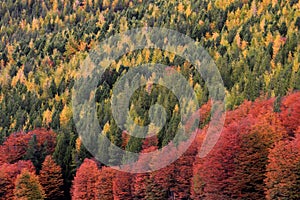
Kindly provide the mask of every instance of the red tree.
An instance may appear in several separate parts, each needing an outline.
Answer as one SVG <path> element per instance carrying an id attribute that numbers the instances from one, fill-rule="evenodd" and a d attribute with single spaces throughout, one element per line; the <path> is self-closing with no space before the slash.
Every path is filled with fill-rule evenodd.
<path id="1" fill-rule="evenodd" d="M 291 94 L 283 98 L 281 106 L 281 112 L 280 114 L 283 125 L 287 128 L 289 134 L 292 135 L 297 129 L 300 123 L 300 92 L 296 92 L 298 93 Z"/>
<path id="2" fill-rule="evenodd" d="M 99 175 L 97 185 L 97 199 L 106 200 L 112 200 L 114 199 L 113 192 L 113 179 L 115 171 L 111 168 L 107 167 L 102 167 L 99 173 Z"/>
<path id="3" fill-rule="evenodd" d="M 130 173 L 119 171 L 117 171 L 113 180 L 113 189 L 114 199 L 117 200 L 131 200 L 133 199 L 132 194 L 132 174 Z"/>
<path id="4" fill-rule="evenodd" d="M 269 112 L 259 116 L 253 119 L 251 114 L 245 119 L 246 123 L 251 124 L 250 129 L 240 129 L 241 131 L 239 135 L 239 143 L 240 149 L 238 153 L 235 157 L 236 163 L 238 164 L 237 168 L 234 173 L 232 180 L 234 194 L 238 197 L 244 199 L 254 198 L 255 199 L 262 199 L 265 197 L 264 192 L 264 181 L 265 177 L 268 153 L 269 153 L 269 148 L 273 148 L 274 144 L 286 136 L 286 132 L 279 119 L 276 113 L 269 111 Z"/>
<path id="5" fill-rule="evenodd" d="M 264 181 L 265 176 L 268 152 L 269 148 L 272 148 L 275 142 L 287 137 L 284 127 L 282 125 L 277 113 L 273 113 L 274 99 L 264 100 L 260 99 L 253 102 L 245 101 L 238 109 L 228 112 L 226 117 L 225 126 L 222 132 L 219 140 L 210 153 L 204 159 L 198 159 L 194 168 L 194 176 L 193 180 L 194 188 L 192 192 L 193 199 L 199 199 L 203 198 L 208 199 L 247 199 L 252 198 L 259 199 L 264 198 Z"/>
<path id="6" fill-rule="evenodd" d="M 267 170 L 265 182 L 266 186 L 265 190 L 267 199 L 291 199 L 293 200 L 300 199 L 300 192 L 299 194 L 300 188 L 300 134 L 298 134 L 297 134 L 295 139 L 291 141 L 282 141 L 277 143 L 274 149 L 271 150 L 269 156 L 268 155 L 269 160 L 269 164 L 267 166 Z M 300 133 L 300 129 L 297 131 Z"/>
<path id="7" fill-rule="evenodd" d="M 63 196 L 63 181 L 61 167 L 55 163 L 55 162 L 52 157 L 50 155 L 45 158 L 45 160 L 42 165 L 42 169 L 41 169 L 39 178 L 40 182 L 44 189 L 46 196 L 47 199 L 53 199 L 53 200 L 62 198 Z"/>
<path id="8" fill-rule="evenodd" d="M 152 159 L 147 153 L 157 150 L 158 140 L 156 136 L 152 136 L 154 137 L 146 138 L 144 141 L 142 146 L 142 150 L 139 156 L 139 158 L 137 162 L 138 167 L 142 170 L 149 171 L 151 170 L 151 159 Z M 139 173 L 134 176 L 133 181 L 133 189 L 132 193 L 135 199 L 145 199 L 147 195 L 147 188 L 149 188 L 150 180 L 150 173 Z"/>
<path id="9" fill-rule="evenodd" d="M 173 163 L 174 167 L 174 171 L 173 178 L 175 182 L 174 186 L 171 187 L 171 191 L 174 192 L 174 197 L 177 199 L 189 199 L 191 194 L 191 190 L 190 192 L 191 187 L 190 186 L 193 175 L 193 165 L 197 151 L 197 147 L 195 141 L 180 158 Z M 179 149 L 182 148 L 187 145 L 186 142 L 181 142 L 178 147 Z"/>
<path id="10" fill-rule="evenodd" d="M 31 172 L 26 169 L 23 169 L 21 173 L 17 176 L 15 183 L 14 194 L 14 199 L 17 200 L 21 199 L 34 200 L 41 200 L 45 199 L 45 194 L 43 189 L 39 182 L 38 178 L 35 174 L 34 172 Z"/>
<path id="11" fill-rule="evenodd" d="M 202 170 L 198 169 L 198 175 L 197 179 L 200 181 L 200 185 L 205 184 L 205 188 L 199 188 L 200 190 L 203 189 L 202 194 L 207 199 L 228 199 L 232 198 L 232 186 L 231 179 L 237 166 L 234 159 L 234 155 L 236 155 L 239 149 L 238 142 L 237 144 L 239 131 L 238 130 L 238 124 L 233 122 L 230 126 L 226 127 L 221 134 L 221 136 L 217 143 L 211 151 L 206 157 L 201 159 L 200 162 L 203 162 L 202 166 Z"/>
<path id="12" fill-rule="evenodd" d="M 99 172 L 97 165 L 93 160 L 89 159 L 85 159 L 84 161 L 77 171 L 73 181 L 72 191 L 72 199 L 76 200 L 89 199 L 97 199 L 97 184 L 98 180 Z"/>
<path id="13" fill-rule="evenodd" d="M 204 190 L 205 184 L 200 174 L 203 168 L 203 159 L 201 159 L 197 154 L 196 156 L 193 165 L 193 170 L 192 168 L 193 173 L 193 177 L 192 177 L 190 185 L 191 187 L 190 192 L 191 190 L 191 198 L 197 200 L 204 199 Z M 201 148 L 204 137 L 207 130 L 207 127 L 203 127 L 205 128 L 201 131 L 198 131 L 195 141 L 195 145 L 197 148 L 198 153 L 200 149 Z"/>
<path id="14" fill-rule="evenodd" d="M 0 163 L 2 162 L 12 163 L 16 162 L 21 159 L 25 154 L 27 150 L 29 141 L 34 136 L 32 135 L 36 135 L 39 149 L 41 149 L 45 150 L 45 148 L 41 148 L 46 145 L 46 154 L 50 154 L 54 151 L 56 143 L 56 135 L 53 131 L 49 131 L 45 129 L 37 129 L 26 133 L 24 132 L 12 133 L 7 139 L 0 147 L 0 151 L 1 155 L 0 158 Z"/>
<path id="15" fill-rule="evenodd" d="M 13 193 L 14 185 L 15 180 L 18 174 L 20 174 L 23 169 L 26 169 L 31 172 L 35 172 L 35 169 L 31 161 L 18 161 L 17 163 L 11 164 L 4 164 L 0 166 L 0 199 L 6 200 L 7 199 L 12 199 L 14 195 Z"/>

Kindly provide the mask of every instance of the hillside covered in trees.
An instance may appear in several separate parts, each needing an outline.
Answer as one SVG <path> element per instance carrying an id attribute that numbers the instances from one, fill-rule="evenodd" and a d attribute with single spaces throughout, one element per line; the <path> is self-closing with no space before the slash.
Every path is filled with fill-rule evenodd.
<path id="1" fill-rule="evenodd" d="M 0 5 L 0 167 L 0 199 L 170 199 L 300 199 L 300 93 L 296 91 L 300 90 L 300 0 L 294 0 L 225 0 L 182 1 L 104 0 L 1 0 Z M 178 127 L 180 116 L 178 101 L 172 91 L 158 85 L 138 88 L 131 99 L 130 115 L 139 126 L 149 124 L 149 106 L 158 103 L 166 109 L 166 126 L 152 139 L 142 139 L 131 136 L 125 133 L 136 130 L 138 126 L 130 126 L 124 131 L 118 127 L 111 113 L 111 98 L 114 85 L 130 68 L 145 63 L 161 63 L 169 66 L 183 75 L 195 92 L 200 106 L 199 112 L 201 119 L 194 142 L 184 155 L 166 168 L 146 174 L 131 174 L 114 170 L 97 161 L 84 147 L 75 127 L 71 102 L 74 83 L 79 72 L 80 65 L 94 47 L 100 42 L 114 34 L 141 27 L 161 27 L 171 29 L 187 35 L 203 46 L 214 60 L 221 74 L 226 90 L 226 106 L 227 112 L 225 126 L 215 147 L 204 159 L 197 155 L 207 131 L 207 124 L 210 119 L 211 102 L 208 95 L 208 88 L 200 74 L 196 73 L 193 65 L 180 57 L 169 52 L 157 49 L 146 49 L 134 51 L 122 56 L 105 71 L 104 81 L 100 83 L 95 94 L 98 120 L 103 132 L 111 142 L 125 150 L 133 152 L 148 152 L 160 149 L 170 143 Z M 108 153 L 106 157 L 107 162 L 117 165 L 123 155 L 116 155 L 108 146 L 104 146 Z M 149 161 L 137 157 L 137 162 L 143 167 L 149 167 Z"/>

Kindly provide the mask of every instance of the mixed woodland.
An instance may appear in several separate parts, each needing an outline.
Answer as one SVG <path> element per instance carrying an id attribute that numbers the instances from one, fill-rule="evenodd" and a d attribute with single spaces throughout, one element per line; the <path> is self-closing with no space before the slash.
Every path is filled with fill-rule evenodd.
<path id="1" fill-rule="evenodd" d="M 288 199 L 300 200 L 300 36 L 300 0 L 205 0 L 201 1 L 127 0 L 1 0 L 0 7 L 0 199 L 26 199 L 30 200 L 49 199 L 97 199 L 101 200 L 162 199 Z M 203 47 L 213 59 L 221 74 L 226 91 L 226 120 L 218 142 L 205 158 L 197 156 L 208 130 L 212 105 L 207 86 L 193 65 L 179 56 L 159 49 L 145 49 L 131 52 L 121 57 L 107 69 L 95 95 L 99 124 L 103 129 L 102 133 L 114 144 L 125 150 L 133 152 L 149 152 L 158 150 L 169 144 L 174 137 L 180 121 L 179 101 L 171 91 L 158 85 L 140 87 L 131 98 L 130 115 L 137 125 L 143 126 L 149 124 L 149 107 L 157 103 L 164 107 L 167 115 L 166 124 L 154 137 L 142 139 L 126 134 L 135 130 L 138 126 L 126 126 L 127 130 L 120 130 L 112 116 L 111 105 L 113 86 L 129 69 L 144 63 L 161 63 L 169 66 L 183 75 L 195 92 L 200 108 L 197 112 L 201 118 L 194 142 L 180 158 L 165 168 L 147 173 L 132 174 L 115 170 L 96 160 L 85 147 L 73 121 L 72 90 L 82 62 L 99 42 L 115 34 L 142 27 L 161 27 L 171 29 L 187 35 Z M 106 146 L 108 154 L 104 155 L 109 165 L 118 165 L 123 155 L 117 155 Z M 150 161 L 140 157 L 135 161 L 142 167 L 151 169 Z M 167 158 L 173 152 L 164 152 Z"/>

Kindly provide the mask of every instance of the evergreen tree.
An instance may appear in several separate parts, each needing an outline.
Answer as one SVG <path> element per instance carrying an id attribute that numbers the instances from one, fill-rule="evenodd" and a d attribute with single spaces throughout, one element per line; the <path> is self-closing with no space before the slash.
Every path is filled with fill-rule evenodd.
<path id="1" fill-rule="evenodd" d="M 41 157 L 38 147 L 39 149 L 38 145 L 37 136 L 34 134 L 30 140 L 28 144 L 28 147 L 26 153 L 24 157 L 25 160 L 31 160 L 31 161 L 34 165 L 36 168 L 38 172 L 40 168 L 40 157 Z"/>

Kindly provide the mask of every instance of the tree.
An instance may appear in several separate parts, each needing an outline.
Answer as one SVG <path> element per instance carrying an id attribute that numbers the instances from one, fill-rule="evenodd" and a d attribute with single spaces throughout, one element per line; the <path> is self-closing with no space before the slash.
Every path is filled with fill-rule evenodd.
<path id="1" fill-rule="evenodd" d="M 197 151 L 196 146 L 192 144 L 187 150 L 179 159 L 174 162 L 174 175 L 173 173 L 175 183 L 173 187 L 171 189 L 174 193 L 176 199 L 189 199 L 191 194 L 190 188 L 191 189 L 190 185 L 193 175 L 193 165 L 194 161 Z M 181 148 L 185 146 L 186 145 L 183 141 L 179 144 L 179 148 Z"/>
<path id="2" fill-rule="evenodd" d="M 286 137 L 286 132 L 284 128 L 281 124 L 277 114 L 270 110 L 269 112 L 259 116 L 254 119 L 249 116 L 239 123 L 246 123 L 250 124 L 249 130 L 240 128 L 239 145 L 240 149 L 238 153 L 235 157 L 237 167 L 231 180 L 234 187 L 233 191 L 237 191 L 234 194 L 244 199 L 254 198 L 255 199 L 261 199 L 265 198 L 264 189 L 265 185 L 264 182 L 267 162 L 268 158 L 269 148 L 273 148 L 274 144 L 275 143 Z"/>
<path id="3" fill-rule="evenodd" d="M 50 199 L 52 200 L 59 199 L 63 197 L 63 181 L 61 167 L 55 163 L 55 162 L 52 157 L 53 156 L 48 155 L 42 165 L 42 168 L 39 175 L 40 181 L 41 184 L 44 189 L 46 195 L 46 199 Z"/>
<path id="4" fill-rule="evenodd" d="M 56 143 L 56 134 L 51 130 L 41 129 L 37 129 L 27 133 L 23 132 L 12 133 L 0 147 L 0 154 L 1 152 L 0 161 L 4 162 L 14 163 L 23 158 L 26 157 L 26 151 L 29 159 L 37 159 L 32 153 L 43 155 L 51 154 L 54 150 Z M 39 158 L 40 165 L 43 160 Z M 29 148 L 31 142 L 32 147 Z M 37 161 L 36 164 L 39 164 Z"/>
<path id="5" fill-rule="evenodd" d="M 298 129 L 298 133 L 295 139 L 291 141 L 285 140 L 287 141 L 281 141 L 276 144 L 274 148 L 270 150 L 270 153 L 268 157 L 269 163 L 267 166 L 267 170 L 266 177 L 265 181 L 266 187 L 265 186 L 266 199 L 270 200 L 271 199 L 288 199 L 295 200 L 300 198 L 299 189 L 300 191 L 300 137 L 299 132 L 300 134 L 300 129 Z"/>
<path id="6" fill-rule="evenodd" d="M 0 199 L 13 199 L 14 194 L 13 193 L 14 188 L 15 184 L 15 180 L 18 174 L 20 174 L 23 169 L 26 169 L 31 172 L 35 172 L 35 169 L 31 161 L 23 161 L 21 160 L 16 163 L 12 164 L 7 164 L 7 163 L 0 166 Z"/>
<path id="7" fill-rule="evenodd" d="M 126 172 L 118 171 L 117 171 L 113 180 L 113 189 L 114 199 L 117 200 L 131 200 L 133 199 L 132 192 L 132 174 Z"/>
<path id="8" fill-rule="evenodd" d="M 40 169 L 40 165 L 39 167 L 40 161 L 39 163 L 41 155 L 39 151 L 38 152 L 38 147 L 37 136 L 34 134 L 30 140 L 28 144 L 28 147 L 24 156 L 24 159 L 27 160 L 31 160 L 32 162 L 36 168 Z"/>
<path id="9" fill-rule="evenodd" d="M 85 159 L 84 161 L 77 171 L 73 181 L 73 184 L 71 192 L 72 194 L 72 199 L 76 200 L 89 199 L 97 199 L 97 187 L 99 172 L 96 162 L 90 159 Z"/>
<path id="10" fill-rule="evenodd" d="M 42 187 L 39 182 L 38 178 L 34 173 L 27 171 L 29 170 L 24 169 L 21 173 L 21 174 L 17 176 L 15 183 L 14 195 L 16 200 L 18 199 L 37 200 L 41 200 L 45 199 L 45 193 Z"/>
<path id="11" fill-rule="evenodd" d="M 289 95 L 283 98 L 281 106 L 281 111 L 280 115 L 282 122 L 282 123 L 286 128 L 288 132 L 289 135 L 293 135 L 294 133 L 297 129 L 300 123 L 300 103 L 299 105 L 300 97 L 300 92 L 298 92 Z"/>
<path id="12" fill-rule="evenodd" d="M 151 159 L 147 154 L 143 154 L 143 153 L 147 153 L 153 151 L 157 149 L 158 141 L 156 136 L 152 136 L 154 137 L 146 138 L 144 141 L 142 145 L 142 150 L 136 163 L 138 168 L 146 171 L 151 169 L 150 166 Z M 140 173 L 135 175 L 132 181 L 133 183 L 133 189 L 132 193 L 135 199 L 145 199 L 147 195 L 147 188 L 149 184 L 150 173 Z"/>
<path id="13" fill-rule="evenodd" d="M 111 168 L 107 167 L 102 167 L 99 173 L 99 175 L 97 185 L 97 199 L 106 200 L 112 200 L 114 199 L 113 192 L 113 179 L 115 171 Z"/>

